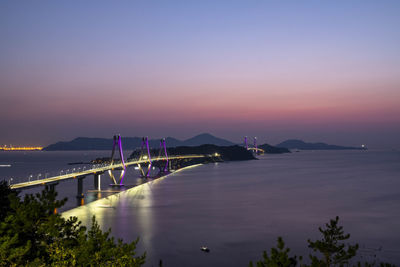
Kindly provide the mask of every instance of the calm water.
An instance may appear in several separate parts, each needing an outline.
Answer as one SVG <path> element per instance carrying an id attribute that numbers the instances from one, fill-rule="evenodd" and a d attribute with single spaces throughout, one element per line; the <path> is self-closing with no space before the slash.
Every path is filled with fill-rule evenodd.
<path id="1" fill-rule="evenodd" d="M 69 165 L 68 163 L 82 162 L 87 163 L 91 160 L 102 157 L 110 157 L 111 151 L 74 151 L 62 152 L 34 151 L 26 152 L 18 151 L 10 152 L 0 151 L 0 180 L 5 180 L 12 183 L 25 182 L 29 180 L 35 180 L 58 175 L 68 172 L 75 171 L 79 168 L 82 170 L 84 168 L 89 169 L 91 164 L 81 164 Z M 84 179 L 85 203 L 95 200 L 99 197 L 103 197 L 114 193 L 120 188 L 113 188 L 108 185 L 112 182 L 107 174 L 103 174 L 101 181 L 101 187 L 103 191 L 99 194 L 94 191 L 94 176 L 88 176 Z M 73 180 L 69 180 L 60 183 L 56 186 L 60 198 L 68 197 L 68 203 L 60 210 L 66 210 L 76 207 L 80 201 L 76 200 L 77 188 L 77 181 Z M 126 173 L 124 183 L 129 188 L 144 181 L 139 178 L 139 172 L 130 167 Z M 22 195 L 26 193 L 38 193 L 43 188 L 34 188 L 28 190 L 22 191 Z M 131 151 L 125 151 L 124 157 L 127 158 L 131 153 Z M 119 172 L 116 172 L 114 176 L 119 177 Z M 4 167 L 4 165 L 11 165 L 11 167 Z M 125 188 L 120 189 L 125 191 Z"/>
<path id="2" fill-rule="evenodd" d="M 275 245 L 277 237 L 281 235 L 295 254 L 308 254 L 306 238 L 319 239 L 318 227 L 338 214 L 346 232 L 351 233 L 351 242 L 358 242 L 361 246 L 360 255 L 368 259 L 378 258 L 400 264 L 400 152 L 396 151 L 332 151 L 302 152 L 283 155 L 266 155 L 256 161 L 232 162 L 204 165 L 182 171 L 72 210 L 64 212 L 64 216 L 76 215 L 87 225 L 94 214 L 104 230 L 111 227 L 113 235 L 130 242 L 140 235 L 139 251 L 147 251 L 147 266 L 157 266 L 161 258 L 165 266 L 247 266 L 249 260 L 261 259 L 262 251 Z M 57 186 L 74 192 L 76 185 L 73 181 Z M 133 184 L 137 182 L 137 174 L 132 171 L 126 178 Z M 206 253 L 199 251 L 202 245 L 208 246 L 212 252 Z M 1 155 L 0 164 L 4 164 L 6 156 Z M 92 185 L 92 179 L 88 179 L 88 190 Z M 0 178 L 5 168 L 0 170 Z"/>
<path id="3" fill-rule="evenodd" d="M 308 253 L 306 239 L 319 237 L 317 228 L 338 214 L 346 231 L 352 234 L 352 240 L 358 242 L 361 247 L 360 253 L 364 258 L 371 259 L 376 255 L 380 260 L 389 260 L 394 263 L 400 264 L 400 153 L 395 151 L 344 151 L 338 152 L 322 151 L 320 152 L 303 152 L 286 155 L 263 156 L 259 161 L 234 162 L 205 165 L 180 172 L 154 182 L 146 184 L 116 196 L 67 212 L 64 216 L 77 215 L 85 224 L 89 224 L 91 216 L 95 215 L 104 229 L 111 227 L 114 235 L 130 241 L 140 236 L 140 251 L 146 250 L 148 254 L 148 266 L 157 266 L 159 259 L 163 260 L 164 266 L 247 266 L 249 260 L 260 259 L 262 251 L 269 248 L 275 244 L 277 236 L 282 235 L 294 253 L 301 254 Z M 203 253 L 199 248 L 205 244 L 211 249 L 211 253 Z"/>

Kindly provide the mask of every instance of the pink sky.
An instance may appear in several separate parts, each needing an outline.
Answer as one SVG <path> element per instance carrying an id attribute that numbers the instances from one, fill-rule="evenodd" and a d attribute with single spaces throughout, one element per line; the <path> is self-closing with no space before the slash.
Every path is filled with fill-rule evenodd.
<path id="1" fill-rule="evenodd" d="M 37 5 L 25 2 L 2 1 L 0 10 L 2 41 L 0 45 L 0 101 L 1 123 L 0 143 L 43 145 L 60 140 L 69 140 L 78 136 L 109 137 L 118 132 L 126 136 L 175 137 L 184 139 L 203 132 L 208 132 L 239 143 L 244 135 L 255 136 L 273 144 L 292 138 L 349 145 L 367 144 L 373 147 L 400 147 L 400 66 L 400 34 L 398 30 L 400 5 L 396 2 L 374 3 L 358 2 L 351 6 L 344 1 L 326 4 L 266 3 L 225 5 L 221 3 L 175 4 L 174 8 L 157 3 L 124 3 L 119 6 L 102 3 L 94 7 L 84 3 L 79 9 L 67 4 L 57 5 L 47 2 Z"/>

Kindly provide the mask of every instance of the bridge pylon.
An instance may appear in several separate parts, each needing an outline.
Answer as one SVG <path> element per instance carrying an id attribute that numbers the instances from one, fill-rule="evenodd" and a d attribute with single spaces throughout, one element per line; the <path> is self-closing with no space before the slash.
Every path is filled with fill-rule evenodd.
<path id="1" fill-rule="evenodd" d="M 143 168 L 139 162 L 138 165 L 142 177 L 147 178 L 150 172 L 152 165 L 150 150 L 148 139 L 148 137 L 147 136 L 142 138 L 141 150 L 140 154 L 139 161 L 143 160 L 148 161 L 148 166 L 146 172 Z"/>
<path id="2" fill-rule="evenodd" d="M 165 157 L 166 161 L 166 162 L 165 166 L 160 165 L 160 172 L 167 172 L 169 169 L 169 160 L 166 146 L 166 142 L 165 138 L 162 138 L 160 141 L 160 147 L 159 152 L 158 159 L 162 159 L 160 158 Z"/>
<path id="3" fill-rule="evenodd" d="M 112 174 L 112 169 L 107 171 L 110 177 L 114 184 L 112 185 L 118 185 L 122 186 L 124 184 L 122 184 L 126 169 L 126 166 L 124 160 L 122 146 L 121 140 L 121 136 L 119 135 L 114 135 L 113 142 L 113 147 L 111 157 L 111 161 L 110 165 L 113 165 L 114 163 L 114 156 L 116 147 L 117 147 L 119 151 L 122 168 L 120 176 L 118 180 L 118 183 L 117 181 L 113 173 Z"/>
<path id="4" fill-rule="evenodd" d="M 251 151 L 255 154 L 257 155 L 261 155 L 265 153 L 264 149 L 258 148 L 257 139 L 257 137 L 254 137 L 253 140 L 253 145 L 249 145 L 248 142 L 248 138 L 246 135 L 244 138 L 244 146 L 247 150 Z"/>

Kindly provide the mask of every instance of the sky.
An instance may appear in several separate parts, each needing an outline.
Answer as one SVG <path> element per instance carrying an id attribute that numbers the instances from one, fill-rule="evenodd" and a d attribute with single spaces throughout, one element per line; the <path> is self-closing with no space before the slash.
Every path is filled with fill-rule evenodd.
<path id="1" fill-rule="evenodd" d="M 115 134 L 156 138 L 170 136 L 183 139 L 205 132 L 240 143 L 244 136 L 257 136 L 260 143 L 276 144 L 290 138 L 301 139 L 305 141 L 357 146 L 364 144 L 372 148 L 400 148 L 400 1 L 379 0 L 293 1 L 230 0 L 210 1 L 206 0 L 158 1 L 23 1 L 1 0 L 0 6 L 0 144 L 29 145 L 44 145 L 81 136 L 96 137 L 111 137 Z"/>

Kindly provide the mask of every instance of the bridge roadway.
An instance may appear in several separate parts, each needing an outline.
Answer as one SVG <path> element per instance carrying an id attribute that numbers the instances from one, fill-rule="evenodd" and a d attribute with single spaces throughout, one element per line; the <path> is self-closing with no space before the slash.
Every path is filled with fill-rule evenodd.
<path id="1" fill-rule="evenodd" d="M 66 180 L 71 179 L 75 179 L 80 177 L 84 177 L 88 175 L 100 173 L 104 173 L 105 171 L 123 168 L 122 162 L 121 164 L 115 164 L 102 167 L 94 169 L 90 169 L 83 171 L 66 174 L 47 178 L 43 179 L 14 184 L 10 185 L 11 189 L 20 190 L 26 189 L 38 186 L 49 184 L 54 184 Z M 185 156 L 180 156 L 158 157 L 151 160 L 152 162 L 164 160 L 188 159 L 199 158 L 204 158 L 212 155 L 183 155 Z M 136 165 L 150 162 L 146 159 L 140 160 L 130 161 L 125 162 L 125 166 L 127 167 L 131 165 Z"/>
<path id="2" fill-rule="evenodd" d="M 248 147 L 247 150 L 249 150 L 257 152 L 265 153 L 265 150 L 260 148 Z"/>

